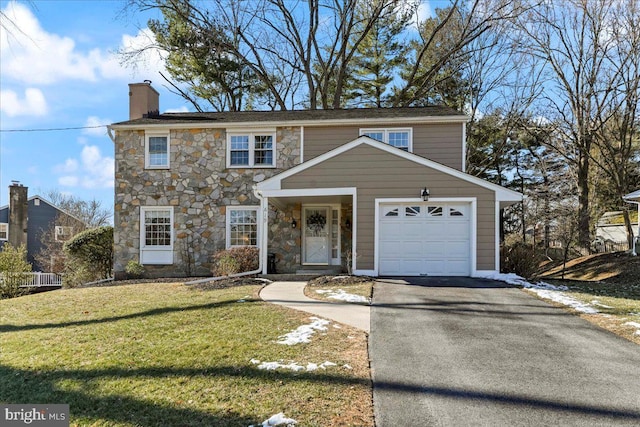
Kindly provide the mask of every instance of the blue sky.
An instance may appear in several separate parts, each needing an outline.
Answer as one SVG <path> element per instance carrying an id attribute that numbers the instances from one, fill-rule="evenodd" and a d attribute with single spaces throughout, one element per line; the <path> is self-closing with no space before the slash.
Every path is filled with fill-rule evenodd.
<path id="1" fill-rule="evenodd" d="M 0 140 L 0 206 L 8 204 L 8 186 L 14 179 L 29 187 L 29 195 L 44 194 L 51 189 L 87 200 L 97 199 L 109 210 L 113 205 L 113 144 L 106 133 L 106 127 L 60 131 L 12 132 L 20 130 L 74 128 L 103 125 L 128 119 L 128 83 L 149 79 L 160 93 L 160 111 L 188 111 L 189 106 L 183 99 L 167 90 L 159 73 L 163 66 L 157 56 L 149 56 L 144 64 L 134 69 L 122 66 L 116 53 L 120 49 L 148 44 L 149 32 L 145 23 L 158 12 L 121 14 L 124 0 L 52 0 L 12 1 L 0 0 L 0 8 L 15 26 L 5 21 L 0 29 Z M 420 14 L 430 14 L 429 6 L 424 4 Z"/>
<path id="2" fill-rule="evenodd" d="M 115 52 L 119 49 L 145 43 L 146 21 L 153 15 L 131 14 L 121 16 L 123 1 L 36 1 L 29 2 L 0 1 L 0 9 L 18 26 L 4 25 L 0 32 L 0 130 L 0 197 L 0 206 L 8 204 L 8 186 L 13 179 L 29 187 L 29 195 L 42 194 L 52 189 L 88 200 L 95 198 L 111 210 L 113 203 L 113 144 L 106 133 L 106 127 L 60 131 L 32 132 L 5 132 L 9 130 L 68 128 L 103 125 L 128 119 L 128 83 L 149 79 L 160 93 L 161 111 L 187 111 L 188 106 L 181 98 L 168 92 L 162 84 L 160 60 L 152 57 L 136 70 L 121 66 Z"/>

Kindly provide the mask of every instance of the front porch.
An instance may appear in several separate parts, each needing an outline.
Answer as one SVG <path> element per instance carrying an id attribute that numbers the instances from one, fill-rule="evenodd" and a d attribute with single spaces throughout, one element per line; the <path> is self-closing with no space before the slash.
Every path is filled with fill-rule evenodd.
<path id="1" fill-rule="evenodd" d="M 263 226 L 263 232 L 261 237 L 263 274 L 272 274 L 273 261 L 275 260 L 275 271 L 279 274 L 301 274 L 306 275 L 333 274 L 352 271 L 354 247 L 354 226 L 353 203 L 354 196 L 350 188 L 348 194 L 334 194 L 344 193 L 343 189 L 327 189 L 326 194 L 306 195 L 287 194 L 286 189 L 275 192 L 263 191 L 261 207 Z"/>

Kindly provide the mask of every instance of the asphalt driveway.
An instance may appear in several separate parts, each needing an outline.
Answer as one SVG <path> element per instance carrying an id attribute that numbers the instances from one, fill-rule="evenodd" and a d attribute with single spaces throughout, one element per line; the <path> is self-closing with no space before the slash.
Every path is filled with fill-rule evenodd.
<path id="1" fill-rule="evenodd" d="M 407 278 L 403 280 L 381 280 L 375 284 L 371 316 L 370 353 L 374 384 L 374 404 L 377 427 L 406 426 L 585 426 L 640 425 L 640 346 L 600 329 L 577 317 L 537 299 L 516 288 L 494 281 L 463 278 Z"/>

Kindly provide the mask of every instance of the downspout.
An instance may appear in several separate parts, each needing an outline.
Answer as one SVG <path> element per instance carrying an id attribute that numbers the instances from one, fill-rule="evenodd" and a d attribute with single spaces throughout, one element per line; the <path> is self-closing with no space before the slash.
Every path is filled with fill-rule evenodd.
<path id="1" fill-rule="evenodd" d="M 113 128 L 112 130 L 111 125 L 107 125 L 107 133 L 109 137 L 112 141 L 114 143 L 116 142 L 115 137 L 115 135 L 113 133 Z"/>
<path id="2" fill-rule="evenodd" d="M 261 274 L 263 270 L 263 260 L 264 242 L 260 242 L 262 243 L 258 247 L 259 252 L 258 254 L 259 258 L 259 262 L 258 269 L 250 271 L 233 274 L 225 276 L 211 277 L 200 279 L 194 281 L 186 282 L 185 285 L 190 285 L 230 278 L 235 278 L 258 274 Z M 266 213 L 262 212 L 264 199 L 261 193 L 257 189 L 255 185 L 253 189 L 254 194 L 260 201 L 261 210 L 260 219 L 264 223 L 266 219 Z M 260 229 L 265 233 L 269 232 L 268 231 L 263 223 Z M 262 235 L 259 236 L 262 238 Z"/>
<path id="3" fill-rule="evenodd" d="M 638 254 L 638 250 L 637 245 L 640 239 L 640 202 L 635 201 L 627 199 L 623 199 L 628 203 L 632 203 L 637 205 L 638 207 L 638 230 L 636 235 L 633 240 L 633 245 L 632 256 L 637 256 Z"/>

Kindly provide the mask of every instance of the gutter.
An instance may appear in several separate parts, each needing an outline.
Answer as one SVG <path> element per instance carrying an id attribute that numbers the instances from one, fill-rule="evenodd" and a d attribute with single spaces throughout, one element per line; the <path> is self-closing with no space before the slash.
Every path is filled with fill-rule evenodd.
<path id="1" fill-rule="evenodd" d="M 263 243 L 258 246 L 259 253 L 258 251 L 259 262 L 258 269 L 250 271 L 233 274 L 225 276 L 212 277 L 186 282 L 185 281 L 185 285 L 190 285 L 214 281 L 231 278 L 235 278 L 258 274 L 261 274 L 263 270 Z M 253 190 L 254 194 L 260 201 L 261 208 L 264 199 L 261 192 L 259 192 L 255 186 Z M 260 228 L 265 231 L 262 232 L 268 232 L 264 226 Z M 264 218 L 261 219 L 264 221 Z"/>

